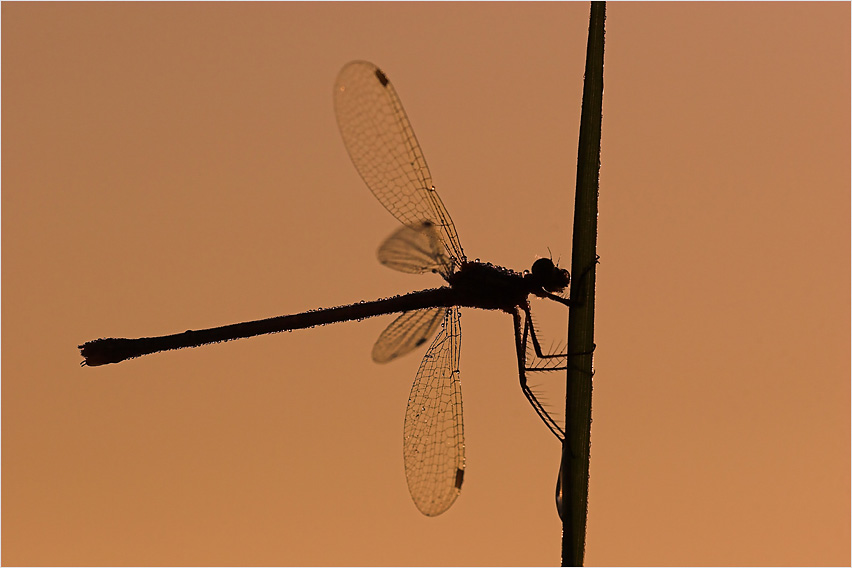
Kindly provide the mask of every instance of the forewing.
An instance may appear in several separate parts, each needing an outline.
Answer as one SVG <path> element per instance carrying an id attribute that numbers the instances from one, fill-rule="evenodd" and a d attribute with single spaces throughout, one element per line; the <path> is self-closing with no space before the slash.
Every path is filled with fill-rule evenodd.
<path id="1" fill-rule="evenodd" d="M 378 251 L 378 258 L 381 263 L 393 269 L 408 273 L 438 272 L 448 279 L 453 269 L 452 260 L 447 256 L 445 247 L 441 243 L 440 236 L 435 225 L 428 221 L 412 225 L 406 225 L 396 231 L 382 243 Z"/>
<path id="2" fill-rule="evenodd" d="M 464 467 L 464 442 L 461 388 L 458 368 L 460 349 L 460 325 L 458 308 L 454 307 L 448 310 L 441 330 L 431 345 L 418 370 L 409 398 L 404 427 L 404 456 L 406 476 L 410 493 L 416 506 L 425 516 L 436 516 L 447 510 L 459 495 L 463 479 Z"/>
<path id="3" fill-rule="evenodd" d="M 448 255 L 458 263 L 465 259 L 454 225 L 433 186 L 432 178 L 421 149 L 397 93 L 385 74 L 373 64 L 365 61 L 353 61 L 344 66 L 337 78 L 334 94 L 335 110 L 340 131 L 346 148 L 355 167 L 366 184 L 386 209 L 405 225 L 415 225 L 427 220 L 439 227 Z"/>
<path id="4" fill-rule="evenodd" d="M 384 330 L 375 343 L 372 352 L 372 357 L 375 362 L 384 363 L 406 354 L 425 343 L 433 335 L 440 325 L 448 308 L 442 307 L 434 307 L 404 312 Z"/>

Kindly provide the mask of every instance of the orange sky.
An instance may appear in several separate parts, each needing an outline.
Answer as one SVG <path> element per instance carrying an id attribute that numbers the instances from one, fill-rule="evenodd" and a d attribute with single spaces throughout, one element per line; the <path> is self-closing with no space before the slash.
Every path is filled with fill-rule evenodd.
<path id="1" fill-rule="evenodd" d="M 464 491 L 451 510 L 435 519 L 421 516 L 408 497 L 402 462 L 402 420 L 421 351 L 380 367 L 369 352 L 388 317 L 151 356 L 101 368 L 81 368 L 76 345 L 96 337 L 158 335 L 381 297 L 440 284 L 436 277 L 399 274 L 377 264 L 374 250 L 398 225 L 365 188 L 344 152 L 330 100 L 336 72 L 350 59 L 371 59 L 385 70 L 399 92 L 468 256 L 523 270 L 549 250 L 568 265 L 588 4 L 6 3 L 2 4 L 2 514 L 4 565 L 550 565 L 559 563 L 561 527 L 552 501 L 560 447 L 528 406 L 518 386 L 509 316 L 465 310 L 462 361 L 467 459 Z M 634 4 L 608 6 L 606 46 L 591 477 L 586 561 L 590 565 L 849 565 L 850 548 L 850 4 Z"/>

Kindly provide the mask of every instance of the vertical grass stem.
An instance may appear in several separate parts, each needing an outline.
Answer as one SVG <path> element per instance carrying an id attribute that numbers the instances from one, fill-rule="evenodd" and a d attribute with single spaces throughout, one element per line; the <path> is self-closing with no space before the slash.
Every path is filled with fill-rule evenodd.
<path id="1" fill-rule="evenodd" d="M 588 503 L 592 388 L 592 359 L 594 348 L 594 321 L 598 200 L 602 114 L 605 2 L 594 1 L 591 7 L 579 139 L 572 247 L 572 272 L 571 298 L 583 299 L 581 305 L 570 308 L 567 349 L 569 360 L 567 375 L 565 436 L 562 455 L 561 480 L 563 519 L 562 566 L 583 566 Z"/>

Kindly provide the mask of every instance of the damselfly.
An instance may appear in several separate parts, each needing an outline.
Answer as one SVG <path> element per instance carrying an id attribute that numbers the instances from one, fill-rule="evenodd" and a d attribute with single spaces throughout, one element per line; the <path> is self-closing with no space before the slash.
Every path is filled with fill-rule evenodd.
<path id="1" fill-rule="evenodd" d="M 397 93 L 385 74 L 371 62 L 355 61 L 346 65 L 337 78 L 334 93 L 334 104 L 339 128 L 346 148 L 359 174 L 380 203 L 403 224 L 378 249 L 380 263 L 407 273 L 438 273 L 449 285 L 371 301 L 166 336 L 133 339 L 111 338 L 94 340 L 79 346 L 86 366 L 104 365 L 156 352 L 401 312 L 377 339 L 371 355 L 376 362 L 386 362 L 414 350 L 436 334 L 417 371 L 408 402 L 404 426 L 404 458 L 407 481 L 413 501 L 424 515 L 435 516 L 447 510 L 457 498 L 462 486 L 465 465 L 462 403 L 459 367 L 461 333 L 459 307 L 500 310 L 512 315 L 520 385 L 527 399 L 550 430 L 561 440 L 565 437 L 557 419 L 551 416 L 527 384 L 527 372 L 566 369 L 566 354 L 544 354 L 531 319 L 529 295 L 546 298 L 569 307 L 570 301 L 561 295 L 571 280 L 567 270 L 558 268 L 548 257 L 535 260 L 530 271 L 521 273 L 466 258 L 452 220 L 434 188 L 427 164 Z"/>

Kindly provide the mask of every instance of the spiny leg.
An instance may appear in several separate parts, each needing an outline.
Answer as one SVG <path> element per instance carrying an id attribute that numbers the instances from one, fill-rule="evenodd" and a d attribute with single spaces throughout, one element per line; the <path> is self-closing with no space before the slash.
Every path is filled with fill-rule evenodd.
<path id="1" fill-rule="evenodd" d="M 533 408 L 545 424 L 561 442 L 564 438 L 564 432 L 555 421 L 547 412 L 543 406 L 538 400 L 527 384 L 526 375 L 526 359 L 528 332 L 531 328 L 527 321 L 522 330 L 520 321 L 521 317 L 520 312 L 517 308 L 512 312 L 513 317 L 514 329 L 520 385 L 525 396 Z M 535 345 L 537 340 L 533 340 Z"/>
<path id="2" fill-rule="evenodd" d="M 567 352 L 563 353 L 545 354 L 542 349 L 534 328 L 531 311 L 528 305 L 522 308 L 525 314 L 525 320 L 523 334 L 523 342 L 526 347 L 528 338 L 531 338 L 535 353 L 537 358 L 544 359 L 567 358 L 569 354 Z M 535 368 L 527 367 L 526 370 L 531 371 L 540 371 L 567 370 L 567 365 L 565 366 L 541 368 Z M 574 355 L 587 355 L 593 353 L 595 348 L 593 347 L 591 351 L 571 354 Z"/>
<path id="3" fill-rule="evenodd" d="M 518 362 L 519 380 L 523 393 L 533 408 L 545 424 L 561 442 L 564 438 L 564 432 L 557 422 L 547 411 L 545 407 L 532 390 L 527 382 L 527 372 L 545 372 L 565 370 L 569 368 L 568 353 L 544 354 L 536 334 L 529 305 L 516 308 L 512 313 L 513 317 L 515 339 Z M 566 360 L 566 365 L 547 367 L 532 367 L 527 365 L 528 347 L 531 338 L 536 357 L 546 361 L 561 358 Z M 523 310 L 525 318 L 523 328 L 521 325 L 521 310 Z M 594 350 L 589 352 L 574 354 L 579 355 L 591 354 Z"/>

